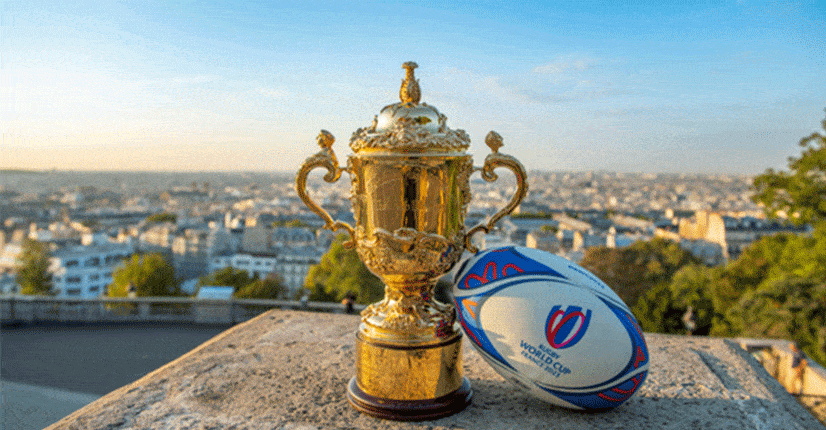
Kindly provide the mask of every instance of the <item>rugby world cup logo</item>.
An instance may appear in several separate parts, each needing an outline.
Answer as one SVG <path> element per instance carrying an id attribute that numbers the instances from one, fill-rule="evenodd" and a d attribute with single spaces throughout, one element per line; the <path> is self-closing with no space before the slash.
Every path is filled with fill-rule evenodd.
<path id="1" fill-rule="evenodd" d="M 583 308 L 578 306 L 569 306 L 564 310 L 561 309 L 561 305 L 556 305 L 551 309 L 546 325 L 546 337 L 549 344 L 554 348 L 561 349 L 572 347 L 580 341 L 586 332 L 591 318 L 592 310 L 586 310 L 583 314 Z"/>

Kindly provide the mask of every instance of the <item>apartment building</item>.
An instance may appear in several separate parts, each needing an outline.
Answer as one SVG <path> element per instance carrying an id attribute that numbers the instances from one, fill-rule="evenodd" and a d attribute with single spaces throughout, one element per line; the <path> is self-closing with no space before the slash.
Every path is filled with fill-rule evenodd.
<path id="1" fill-rule="evenodd" d="M 52 274 L 53 288 L 57 297 L 86 298 L 94 298 L 107 293 L 107 288 L 113 281 L 112 274 L 116 267 L 124 260 L 134 254 L 135 248 L 132 242 L 118 243 L 99 237 L 85 238 L 81 245 L 70 246 L 54 251 L 52 255 L 49 270 Z"/>

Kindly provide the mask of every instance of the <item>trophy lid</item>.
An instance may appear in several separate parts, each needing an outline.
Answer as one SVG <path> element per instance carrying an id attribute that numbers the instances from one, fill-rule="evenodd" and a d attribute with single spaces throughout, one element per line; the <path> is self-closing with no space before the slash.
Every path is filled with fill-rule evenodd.
<path id="1" fill-rule="evenodd" d="M 388 153 L 401 152 L 405 153 L 418 152 L 463 152 L 469 147 L 470 139 L 464 130 L 451 130 L 446 125 L 447 118 L 434 107 L 420 102 L 421 93 L 418 81 L 414 75 L 414 69 L 419 66 L 414 62 L 405 62 L 402 67 L 407 70 L 399 92 L 401 102 L 384 107 L 374 119 L 371 126 L 359 129 L 351 136 L 350 147 L 355 153 L 376 152 Z"/>

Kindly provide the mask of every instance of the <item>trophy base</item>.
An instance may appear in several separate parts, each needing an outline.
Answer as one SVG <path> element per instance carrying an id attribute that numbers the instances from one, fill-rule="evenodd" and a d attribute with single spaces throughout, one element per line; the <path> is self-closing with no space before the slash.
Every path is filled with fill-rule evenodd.
<path id="1" fill-rule="evenodd" d="M 468 379 L 463 377 L 461 356 L 462 338 L 461 332 L 456 332 L 444 338 L 436 338 L 428 331 L 425 342 L 411 343 L 403 336 L 391 339 L 398 332 L 378 330 L 363 322 L 356 336 L 356 376 L 348 383 L 347 396 L 350 404 L 359 411 L 375 417 L 401 421 L 419 421 L 435 419 L 451 415 L 462 410 L 471 402 L 472 392 Z"/>
<path id="2" fill-rule="evenodd" d="M 463 377 L 461 386 L 456 391 L 435 399 L 417 400 L 398 400 L 381 398 L 369 395 L 359 388 L 355 377 L 350 380 L 347 390 L 347 398 L 351 405 L 360 412 L 379 418 L 400 421 L 419 421 L 432 420 L 448 416 L 461 411 L 471 403 L 472 389 L 468 379 Z"/>

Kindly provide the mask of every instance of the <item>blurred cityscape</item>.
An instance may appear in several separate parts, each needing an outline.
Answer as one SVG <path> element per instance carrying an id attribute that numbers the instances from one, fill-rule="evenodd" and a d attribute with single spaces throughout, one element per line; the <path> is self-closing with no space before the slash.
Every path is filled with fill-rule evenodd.
<path id="1" fill-rule="evenodd" d="M 319 262 L 334 238 L 332 233 L 320 228 L 323 223 L 296 195 L 293 173 L 175 173 L 23 171 L 0 172 L 0 293 L 19 293 L 16 272 L 23 239 L 28 238 L 50 245 L 52 282 L 58 297 L 93 298 L 107 293 L 115 267 L 135 253 L 160 252 L 172 262 L 185 294 L 195 294 L 199 277 L 227 267 L 246 270 L 252 277 L 280 276 L 288 290 L 287 298 L 299 298 L 308 269 Z M 523 204 L 492 233 L 476 238 L 482 247 L 511 244 L 540 248 L 578 262 L 588 247 L 603 246 L 619 248 L 656 237 L 670 238 L 712 266 L 735 258 L 746 245 L 763 236 L 783 231 L 803 232 L 807 229 L 764 218 L 762 210 L 750 200 L 752 178 L 744 176 L 532 171 L 529 175 L 529 193 Z M 515 189 L 514 179 L 503 174 L 499 181 L 490 184 L 477 177 L 472 181 L 473 198 L 466 220 L 468 227 L 481 221 L 506 205 Z M 346 177 L 331 185 L 318 174 L 310 177 L 310 195 L 336 218 L 353 223 L 349 194 L 350 185 Z M 150 218 L 159 214 L 174 215 L 167 220 Z"/>

